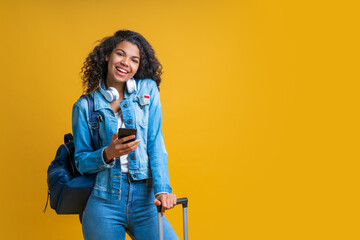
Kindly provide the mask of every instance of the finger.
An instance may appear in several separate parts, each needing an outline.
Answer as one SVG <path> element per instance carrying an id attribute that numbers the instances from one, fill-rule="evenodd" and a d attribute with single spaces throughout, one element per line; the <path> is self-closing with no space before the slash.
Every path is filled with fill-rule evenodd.
<path id="1" fill-rule="evenodd" d="M 125 144 L 119 142 L 116 144 L 115 145 L 115 149 L 120 150 L 126 150 L 126 151 L 130 149 L 131 148 L 133 148 L 135 150 L 137 146 L 140 141 L 138 138 L 137 140 L 135 140 Z"/>
<path id="2" fill-rule="evenodd" d="M 166 195 L 164 194 L 160 194 L 158 197 L 158 201 L 159 199 L 161 206 L 162 204 L 161 210 L 161 214 L 164 215 L 165 213 L 166 208 L 167 210 Z"/>
<path id="3" fill-rule="evenodd" d="M 125 144 L 120 144 L 116 145 L 116 147 L 115 148 L 120 151 L 128 153 L 135 151 L 140 141 L 141 140 L 135 140 L 135 141 Z"/>
<path id="4" fill-rule="evenodd" d="M 172 203 L 173 207 L 175 207 L 177 200 L 177 198 L 175 194 L 173 194 Z"/>
<path id="5" fill-rule="evenodd" d="M 132 146 L 137 146 L 140 141 L 141 140 L 137 139 L 135 140 L 125 144 L 123 144 L 124 147 L 129 148 L 134 147 Z"/>
<path id="6" fill-rule="evenodd" d="M 156 206 L 162 205 L 161 204 L 161 202 L 157 199 L 156 199 L 153 201 Z"/>
<path id="7" fill-rule="evenodd" d="M 162 200 L 162 204 L 166 211 L 167 208 L 168 210 L 168 200 L 166 195 L 164 195 Z"/>
<path id="8" fill-rule="evenodd" d="M 124 137 L 117 140 L 118 143 L 123 143 L 129 140 L 134 139 L 137 137 L 134 135 L 130 135 L 125 137 Z"/>
<path id="9" fill-rule="evenodd" d="M 165 210 L 168 206 L 167 199 L 165 194 L 162 194 L 161 196 L 161 200 L 160 198 L 162 205 L 162 206 Z"/>
<path id="10" fill-rule="evenodd" d="M 172 204 L 172 199 L 171 195 L 168 195 L 167 198 L 167 207 L 168 205 L 167 209 L 169 209 L 173 207 Z"/>

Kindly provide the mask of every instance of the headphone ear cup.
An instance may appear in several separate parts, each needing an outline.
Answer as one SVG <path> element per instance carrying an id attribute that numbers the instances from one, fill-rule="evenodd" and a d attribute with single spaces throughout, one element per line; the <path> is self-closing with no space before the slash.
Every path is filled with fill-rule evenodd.
<path id="1" fill-rule="evenodd" d="M 109 93 L 111 100 L 109 102 L 115 101 L 119 99 L 119 94 L 117 90 L 113 87 L 109 87 L 107 90 L 107 93 Z"/>
<path id="2" fill-rule="evenodd" d="M 99 85 L 99 89 L 101 93 L 108 102 L 111 102 L 112 98 L 112 95 L 109 91 L 105 90 L 101 87 L 101 82 Z"/>
<path id="3" fill-rule="evenodd" d="M 128 93 L 130 94 L 135 91 L 137 90 L 136 87 L 136 82 L 134 78 L 130 78 L 132 79 L 129 79 L 126 83 Z"/>
<path id="4" fill-rule="evenodd" d="M 110 87 L 106 90 L 103 89 L 101 85 L 102 84 L 101 80 L 99 84 L 99 89 L 101 93 L 108 102 L 112 102 L 118 99 L 119 99 L 119 94 L 117 90 L 113 87 Z"/>

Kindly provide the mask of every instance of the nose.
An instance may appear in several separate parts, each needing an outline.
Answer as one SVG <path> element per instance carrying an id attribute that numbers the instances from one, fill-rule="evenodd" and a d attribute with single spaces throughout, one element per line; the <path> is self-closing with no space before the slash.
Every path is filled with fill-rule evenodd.
<path id="1" fill-rule="evenodd" d="M 121 61 L 120 63 L 125 66 L 128 67 L 129 63 L 129 58 L 125 57 L 124 57 Z"/>

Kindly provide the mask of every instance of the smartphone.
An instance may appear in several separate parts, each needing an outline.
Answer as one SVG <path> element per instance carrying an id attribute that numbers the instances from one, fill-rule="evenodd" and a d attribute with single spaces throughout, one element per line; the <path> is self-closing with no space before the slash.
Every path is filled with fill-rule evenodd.
<path id="1" fill-rule="evenodd" d="M 131 128 L 119 128 L 118 131 L 118 139 L 128 136 L 133 135 L 135 135 L 136 137 L 137 129 Z M 135 140 L 136 138 L 135 136 L 135 138 L 125 142 L 122 144 L 128 143 Z"/>

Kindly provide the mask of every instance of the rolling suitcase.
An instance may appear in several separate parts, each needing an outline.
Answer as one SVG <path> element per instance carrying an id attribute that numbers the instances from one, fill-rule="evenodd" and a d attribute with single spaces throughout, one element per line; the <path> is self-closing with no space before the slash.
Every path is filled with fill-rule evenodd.
<path id="1" fill-rule="evenodd" d="M 188 224 L 187 211 L 188 199 L 186 198 L 179 198 L 181 199 L 177 199 L 177 204 L 182 204 L 183 210 L 183 230 L 184 240 L 188 240 Z M 159 240 L 163 240 L 164 239 L 163 230 L 163 225 L 161 211 L 161 206 L 157 206 L 158 214 L 158 220 L 159 236 Z"/>

